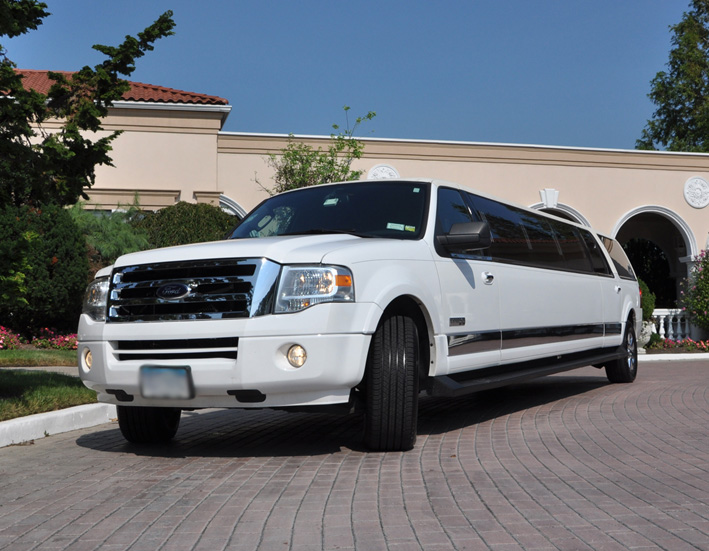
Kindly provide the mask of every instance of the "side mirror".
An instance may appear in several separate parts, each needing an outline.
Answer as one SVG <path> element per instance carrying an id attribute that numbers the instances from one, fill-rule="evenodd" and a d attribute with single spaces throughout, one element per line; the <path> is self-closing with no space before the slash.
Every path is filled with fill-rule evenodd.
<path id="1" fill-rule="evenodd" d="M 487 222 L 469 222 L 463 223 L 453 224 L 448 234 L 437 236 L 437 241 L 439 245 L 449 252 L 459 252 L 471 250 L 476 250 L 489 248 L 491 244 L 491 235 L 489 226 Z"/>

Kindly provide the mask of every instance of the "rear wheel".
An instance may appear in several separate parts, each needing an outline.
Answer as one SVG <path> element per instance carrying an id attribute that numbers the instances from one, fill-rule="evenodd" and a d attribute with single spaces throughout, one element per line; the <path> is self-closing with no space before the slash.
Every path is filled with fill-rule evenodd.
<path id="1" fill-rule="evenodd" d="M 180 422 L 181 410 L 177 408 L 145 407 L 119 406 L 117 408 L 119 427 L 125 439 L 133 443 L 143 444 L 152 443 L 162 443 L 170 441 L 176 434 Z"/>
<path id="2" fill-rule="evenodd" d="M 626 323 L 626 327 L 623 344 L 621 345 L 622 351 L 622 356 L 616 360 L 606 365 L 606 373 L 608 380 L 612 383 L 629 383 L 634 381 L 637 375 L 638 359 L 637 344 L 634 324 L 630 318 Z"/>
<path id="3" fill-rule="evenodd" d="M 383 319 L 373 337 L 366 366 L 366 390 L 365 443 L 370 449 L 385 451 L 404 451 L 413 448 L 416 440 L 419 384 L 418 376 L 419 350 L 416 325 L 410 317 L 402 315 L 392 315 Z"/>

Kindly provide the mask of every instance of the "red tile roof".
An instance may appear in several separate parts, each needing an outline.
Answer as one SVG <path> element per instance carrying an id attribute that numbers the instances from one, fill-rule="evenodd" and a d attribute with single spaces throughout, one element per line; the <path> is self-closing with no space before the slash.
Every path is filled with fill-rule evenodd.
<path id="1" fill-rule="evenodd" d="M 191 104 L 214 105 L 228 105 L 228 100 L 220 97 L 194 93 L 143 83 L 129 81 L 131 86 L 130 90 L 123 94 L 123 100 L 129 101 Z M 48 78 L 48 71 L 17 69 L 17 72 L 24 76 L 23 81 L 25 88 L 33 89 L 43 94 L 47 94 L 54 81 Z M 55 71 L 69 77 L 74 73 L 59 71 Z"/>

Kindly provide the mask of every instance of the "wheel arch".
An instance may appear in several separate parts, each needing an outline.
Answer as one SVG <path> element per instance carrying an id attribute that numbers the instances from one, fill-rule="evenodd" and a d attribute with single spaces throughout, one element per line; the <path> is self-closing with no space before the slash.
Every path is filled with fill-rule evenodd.
<path id="1" fill-rule="evenodd" d="M 405 315 L 411 318 L 415 323 L 417 330 L 419 349 L 419 376 L 422 386 L 427 378 L 432 362 L 435 361 L 435 342 L 433 338 L 434 330 L 432 320 L 429 312 L 422 301 L 411 295 L 401 295 L 392 300 L 384 309 L 378 323 L 380 323 L 389 316 L 396 315 Z"/>

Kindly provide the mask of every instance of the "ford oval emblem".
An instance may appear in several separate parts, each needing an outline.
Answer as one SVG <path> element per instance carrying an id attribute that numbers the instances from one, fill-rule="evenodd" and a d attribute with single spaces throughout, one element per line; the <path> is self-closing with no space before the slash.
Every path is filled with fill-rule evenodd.
<path id="1" fill-rule="evenodd" d="M 180 299 L 188 295 L 191 291 L 191 289 L 188 285 L 180 283 L 171 283 L 159 287 L 156 292 L 157 297 L 168 300 L 175 300 Z"/>

